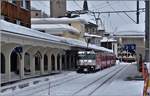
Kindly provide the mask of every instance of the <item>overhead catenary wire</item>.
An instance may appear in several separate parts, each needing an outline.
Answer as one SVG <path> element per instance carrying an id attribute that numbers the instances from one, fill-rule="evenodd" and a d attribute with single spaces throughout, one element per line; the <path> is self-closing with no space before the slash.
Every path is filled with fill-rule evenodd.
<path id="1" fill-rule="evenodd" d="M 127 23 L 127 21 L 118 13 L 116 13 L 121 19 L 122 20 Z M 116 11 L 110 4 L 108 1 L 107 3 L 113 11 Z"/>

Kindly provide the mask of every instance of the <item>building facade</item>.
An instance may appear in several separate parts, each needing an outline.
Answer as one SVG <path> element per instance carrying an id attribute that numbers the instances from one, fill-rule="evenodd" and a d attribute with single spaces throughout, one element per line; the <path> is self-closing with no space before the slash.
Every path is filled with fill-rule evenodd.
<path id="1" fill-rule="evenodd" d="M 144 57 L 145 53 L 145 37 L 144 39 L 145 35 L 145 31 L 144 33 L 145 27 L 144 29 L 144 24 L 130 24 L 132 25 L 127 25 L 123 26 L 120 28 L 118 30 L 115 34 L 115 36 L 118 42 L 118 57 L 120 60 L 127 61 L 132 61 L 130 62 L 137 60 L 140 54 Z"/>
<path id="2" fill-rule="evenodd" d="M 2 0 L 1 3 L 1 19 L 3 19 L 10 22 L 24 26 L 29 27 L 30 27 L 31 23 L 30 17 L 31 19 L 30 12 L 30 0 L 7 0 L 9 1 L 5 0 Z"/>
<path id="3" fill-rule="evenodd" d="M 88 22 L 88 24 L 85 24 L 85 32 L 92 35 L 95 35 L 95 37 L 91 37 L 90 39 L 90 43 L 94 44 L 98 46 L 101 46 L 100 39 L 101 41 L 101 37 L 99 36 L 101 36 L 98 31 L 98 25 L 94 24 L 95 23 Z M 96 37 L 96 35 L 97 35 L 97 36 Z"/>

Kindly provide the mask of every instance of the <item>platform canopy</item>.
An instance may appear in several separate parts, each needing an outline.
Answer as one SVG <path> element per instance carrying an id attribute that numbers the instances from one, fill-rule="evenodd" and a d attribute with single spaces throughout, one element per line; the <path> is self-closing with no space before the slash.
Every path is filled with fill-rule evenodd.
<path id="1" fill-rule="evenodd" d="M 112 53 L 113 51 L 109 49 L 102 47 L 97 46 L 92 44 L 88 44 L 88 46 L 87 48 L 87 43 L 84 41 L 76 39 L 68 38 L 57 36 L 52 35 L 47 33 L 45 33 L 35 30 L 28 28 L 15 24 L 2 20 L 0 20 L 0 25 L 1 23 L 0 29 L 2 37 L 3 35 L 7 36 L 12 35 L 18 38 L 27 38 L 29 39 L 25 39 L 23 40 L 33 39 L 31 40 L 39 42 L 39 40 L 42 41 L 47 42 L 48 45 L 48 43 L 51 44 L 49 43 L 56 44 L 60 44 L 61 47 L 61 45 L 65 46 L 74 47 L 84 48 L 87 49 L 85 48 L 96 50 L 107 52 L 108 52 Z"/>
<path id="2" fill-rule="evenodd" d="M 145 35 L 145 24 L 143 23 L 141 24 L 129 24 L 122 26 L 118 27 L 118 28 L 114 34 L 115 36 L 120 37 L 126 36 L 137 37 L 144 37 Z"/>

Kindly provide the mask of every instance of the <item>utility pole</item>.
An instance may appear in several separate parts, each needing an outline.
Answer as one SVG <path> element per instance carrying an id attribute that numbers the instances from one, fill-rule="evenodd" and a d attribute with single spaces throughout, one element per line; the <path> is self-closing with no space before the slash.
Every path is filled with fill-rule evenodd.
<path id="1" fill-rule="evenodd" d="M 139 8 L 139 0 L 137 0 L 137 13 L 136 11 L 137 18 L 137 22 L 135 23 L 139 24 L 139 13 L 140 15 Z"/>
<path id="2" fill-rule="evenodd" d="M 150 16 L 149 18 L 150 15 L 150 11 L 149 13 L 150 9 L 150 1 L 149 0 L 145 0 L 145 62 L 150 62 L 150 31 L 149 26 Z"/>

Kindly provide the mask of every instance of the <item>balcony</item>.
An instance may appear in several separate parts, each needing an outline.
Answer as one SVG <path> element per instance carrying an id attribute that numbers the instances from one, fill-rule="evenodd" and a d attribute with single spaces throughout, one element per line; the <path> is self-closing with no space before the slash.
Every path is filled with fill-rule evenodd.
<path id="1" fill-rule="evenodd" d="M 20 23 L 20 25 L 28 27 L 32 26 L 31 25 L 31 23 L 30 18 L 31 18 L 30 14 L 30 10 L 29 10 L 22 8 L 16 4 L 13 4 L 6 1 L 2 1 L 1 4 L 1 15 L 5 17 L 3 18 L 8 21 L 13 23 L 17 23 L 18 20 Z"/>

